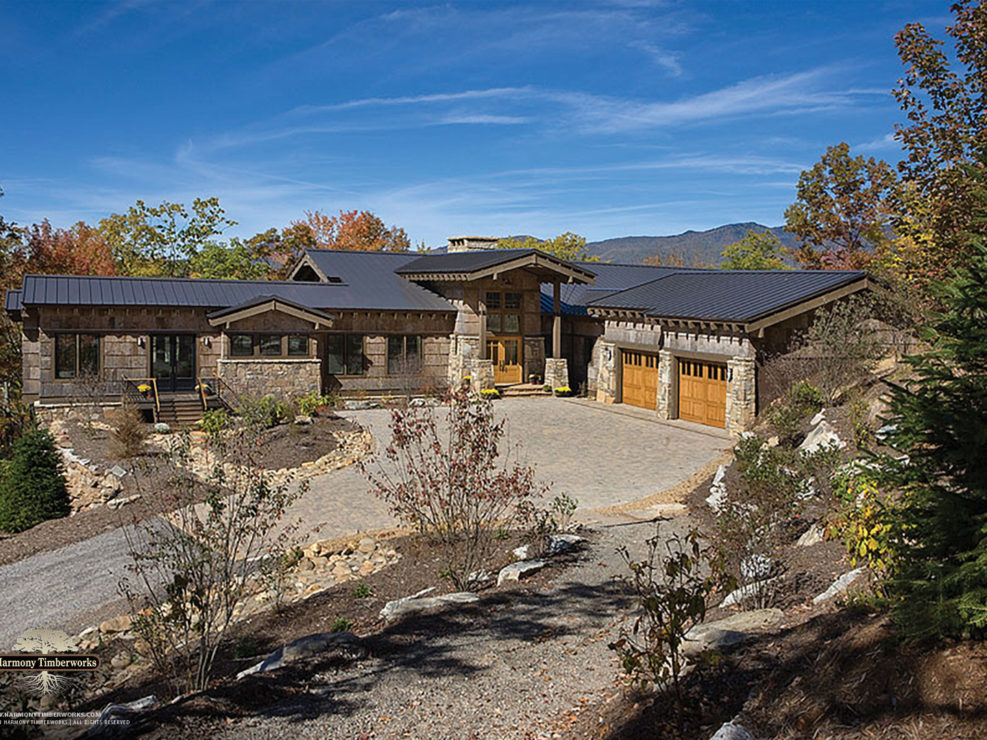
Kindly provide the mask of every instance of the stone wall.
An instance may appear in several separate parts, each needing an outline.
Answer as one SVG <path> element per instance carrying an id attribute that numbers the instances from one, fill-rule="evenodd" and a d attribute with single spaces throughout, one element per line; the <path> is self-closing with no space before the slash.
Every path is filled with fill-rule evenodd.
<path id="1" fill-rule="evenodd" d="M 658 353 L 658 369 L 657 410 L 658 417 L 664 419 L 672 419 L 678 417 L 678 393 L 677 384 L 678 370 L 674 355 L 669 350 L 663 350 Z"/>
<path id="2" fill-rule="evenodd" d="M 618 348 L 615 344 L 601 337 L 595 343 L 592 355 L 592 360 L 588 369 L 588 391 L 599 403 L 615 403 L 619 397 Z"/>
<path id="3" fill-rule="evenodd" d="M 728 372 L 728 379 L 726 403 L 726 429 L 733 434 L 738 434 L 748 429 L 753 422 L 757 411 L 756 370 L 755 362 L 752 358 L 742 357 L 734 357 L 727 362 Z"/>
<path id="4" fill-rule="evenodd" d="M 544 383 L 554 388 L 569 387 L 569 383 L 568 364 L 566 358 L 550 358 L 545 361 L 545 372 Z"/>
<path id="5" fill-rule="evenodd" d="M 234 359 L 219 359 L 218 364 L 219 376 L 233 391 L 241 396 L 257 398 L 270 395 L 286 400 L 290 400 L 310 393 L 319 391 L 321 383 L 321 362 L 317 359 L 301 359 L 238 358 Z"/>

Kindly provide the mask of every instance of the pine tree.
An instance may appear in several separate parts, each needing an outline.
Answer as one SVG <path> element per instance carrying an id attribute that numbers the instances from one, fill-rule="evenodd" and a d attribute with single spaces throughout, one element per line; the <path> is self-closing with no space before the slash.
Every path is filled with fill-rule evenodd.
<path id="1" fill-rule="evenodd" d="M 45 429 L 36 429 L 25 434 L 15 442 L 11 461 L 5 466 L 3 479 L 0 483 L 0 531 L 15 533 L 25 530 L 45 520 L 65 516 L 69 513 L 69 499 L 61 459 L 56 449 L 52 435 Z"/>
<path id="2" fill-rule="evenodd" d="M 894 616 L 906 637 L 917 638 L 933 636 L 982 637 L 987 634 L 987 240 L 974 237 L 972 258 L 940 292 L 946 310 L 937 316 L 928 335 L 934 346 L 928 353 L 908 359 L 916 379 L 904 386 L 893 386 L 891 394 L 892 447 L 908 456 L 886 466 L 890 482 L 902 493 L 898 514 L 900 554 L 890 593 L 899 597 Z M 987 216 L 987 192 L 981 190 L 982 212 Z"/>

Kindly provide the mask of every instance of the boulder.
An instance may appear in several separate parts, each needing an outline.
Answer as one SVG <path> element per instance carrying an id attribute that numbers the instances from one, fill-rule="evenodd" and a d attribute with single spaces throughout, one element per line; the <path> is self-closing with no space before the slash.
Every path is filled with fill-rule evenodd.
<path id="1" fill-rule="evenodd" d="M 529 558 L 530 554 L 530 545 L 526 544 L 515 548 L 512 552 L 513 556 L 518 560 L 525 560 Z"/>
<path id="2" fill-rule="evenodd" d="M 501 569 L 498 575 L 497 583 L 498 587 L 506 581 L 518 581 L 521 577 L 529 575 L 542 569 L 547 565 L 546 561 L 538 559 L 539 560 L 525 560 L 510 564 Z"/>
<path id="3" fill-rule="evenodd" d="M 142 712 L 154 709 L 159 702 L 156 696 L 151 695 L 128 703 L 120 704 L 111 703 L 104 707 L 97 719 L 85 734 L 85 737 L 100 737 L 119 736 L 127 734 L 127 727 L 129 723 L 118 723 L 117 721 L 131 718 Z"/>
<path id="4" fill-rule="evenodd" d="M 858 568 L 842 575 L 833 582 L 833 584 L 822 593 L 813 598 L 813 603 L 817 604 L 832 598 L 846 591 L 852 583 L 864 573 L 865 568 Z"/>
<path id="5" fill-rule="evenodd" d="M 376 540 L 370 537 L 364 537 L 359 542 L 356 549 L 360 552 L 369 554 L 373 552 L 376 547 Z"/>
<path id="6" fill-rule="evenodd" d="M 440 611 L 451 606 L 474 603 L 478 602 L 479 598 L 474 594 L 466 592 L 456 592 L 439 596 L 428 597 L 424 595 L 434 591 L 434 587 L 419 592 L 414 595 L 386 603 L 379 616 L 387 621 L 391 621 L 413 615 Z"/>
<path id="7" fill-rule="evenodd" d="M 699 624 L 690 629 L 686 636 L 686 641 L 683 645 L 683 653 L 690 657 L 710 648 L 719 648 L 738 643 L 746 639 L 749 633 L 779 624 L 784 619 L 784 611 L 774 608 L 768 608 L 741 612 L 717 621 Z"/>
<path id="8" fill-rule="evenodd" d="M 710 495 L 705 500 L 708 505 L 715 511 L 719 511 L 727 497 L 727 493 L 724 481 L 727 465 L 720 465 L 715 475 L 709 491 Z"/>
<path id="9" fill-rule="evenodd" d="M 161 422 L 157 422 L 159 423 L 155 423 L 153 429 L 155 434 L 168 434 L 172 431 L 170 427 L 167 423 Z"/>
<path id="10" fill-rule="evenodd" d="M 764 580 L 749 584 L 736 589 L 727 595 L 719 605 L 722 609 L 729 606 L 739 605 L 756 595 L 760 589 L 766 586 L 778 578 L 769 578 Z"/>
<path id="11" fill-rule="evenodd" d="M 360 638 L 349 632 L 332 632 L 328 633 L 319 633 L 300 638 L 273 652 L 262 661 L 237 674 L 237 680 L 255 673 L 272 671 L 290 663 L 309 658 L 340 658 L 348 660 L 356 660 L 366 657 L 367 650 Z"/>
<path id="12" fill-rule="evenodd" d="M 124 632 L 132 628 L 132 619 L 130 615 L 122 615 L 103 621 L 99 626 L 99 632 L 106 634 Z"/>
<path id="13" fill-rule="evenodd" d="M 734 719 L 722 725 L 709 740 L 754 740 L 753 736 L 741 725 Z"/>
<path id="14" fill-rule="evenodd" d="M 571 534 L 559 534 L 548 536 L 547 555 L 552 556 L 562 554 L 578 549 L 582 543 L 586 542 L 586 538 Z"/>
<path id="15" fill-rule="evenodd" d="M 294 417 L 293 423 L 296 425 L 312 425 L 313 421 L 311 416 L 302 414 L 299 414 Z"/>
<path id="16" fill-rule="evenodd" d="M 824 531 L 818 524 L 814 524 L 800 536 L 796 543 L 797 546 L 802 547 L 808 547 L 820 543 L 824 541 Z"/>
<path id="17" fill-rule="evenodd" d="M 846 448 L 846 444 L 838 435 L 833 427 L 827 421 L 822 420 L 809 432 L 799 447 L 799 451 L 807 453 L 814 453 L 825 447 L 830 447 L 834 446 L 840 449 Z"/>
<path id="18" fill-rule="evenodd" d="M 763 580 L 769 577 L 773 567 L 773 561 L 768 557 L 764 555 L 752 555 L 742 560 L 739 565 L 741 577 L 746 581 L 756 581 Z"/>

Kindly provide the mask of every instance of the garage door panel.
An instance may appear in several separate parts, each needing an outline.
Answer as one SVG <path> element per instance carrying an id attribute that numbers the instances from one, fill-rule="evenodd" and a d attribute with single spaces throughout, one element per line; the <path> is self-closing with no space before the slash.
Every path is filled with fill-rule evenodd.
<path id="1" fill-rule="evenodd" d="M 679 418 L 686 420 L 722 428 L 726 427 L 726 382 L 727 370 L 725 364 L 691 360 L 679 360 Z"/>
<path id="2" fill-rule="evenodd" d="M 656 409 L 657 399 L 658 371 L 658 359 L 656 355 L 636 351 L 622 350 L 622 394 L 621 399 L 623 403 L 652 410 Z"/>

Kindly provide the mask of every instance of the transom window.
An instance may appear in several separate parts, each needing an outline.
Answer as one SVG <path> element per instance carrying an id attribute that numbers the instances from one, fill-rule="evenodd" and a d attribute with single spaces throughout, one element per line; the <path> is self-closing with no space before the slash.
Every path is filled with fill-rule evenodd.
<path id="1" fill-rule="evenodd" d="M 487 330 L 494 334 L 521 334 L 521 317 L 522 295 L 518 292 L 496 292 L 490 291 L 485 294 L 487 317 Z"/>
<path id="2" fill-rule="evenodd" d="M 71 379 L 83 376 L 96 376 L 99 372 L 99 336 L 88 334 L 59 334 L 54 336 L 55 348 L 55 379 Z"/>
<path id="3" fill-rule="evenodd" d="M 230 334 L 229 339 L 230 357 L 309 357 L 310 338 L 306 335 L 249 334 Z"/>
<path id="4" fill-rule="evenodd" d="M 407 336 L 388 336 L 387 341 L 387 371 L 389 375 L 410 374 L 418 372 L 421 367 L 422 347 L 422 337 L 417 335 L 409 335 Z"/>
<path id="5" fill-rule="evenodd" d="M 362 375 L 364 371 L 364 336 L 359 334 L 328 334 L 326 340 L 326 371 L 333 375 Z"/>

